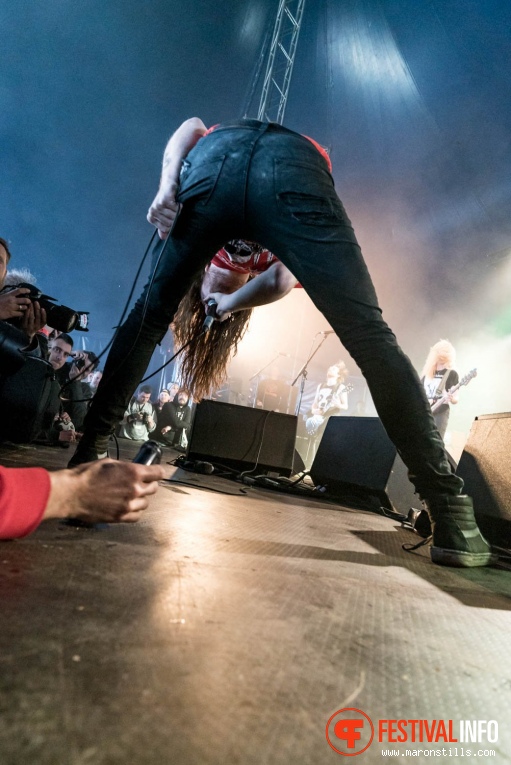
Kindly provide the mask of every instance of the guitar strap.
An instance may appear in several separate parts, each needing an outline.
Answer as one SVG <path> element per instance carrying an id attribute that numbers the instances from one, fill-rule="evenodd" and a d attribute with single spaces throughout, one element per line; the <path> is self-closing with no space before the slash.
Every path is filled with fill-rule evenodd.
<path id="1" fill-rule="evenodd" d="M 447 379 L 451 371 L 450 369 L 446 369 L 446 370 L 439 385 L 436 390 L 435 395 L 435 399 L 436 399 L 440 398 L 443 394 L 445 390 Z"/>

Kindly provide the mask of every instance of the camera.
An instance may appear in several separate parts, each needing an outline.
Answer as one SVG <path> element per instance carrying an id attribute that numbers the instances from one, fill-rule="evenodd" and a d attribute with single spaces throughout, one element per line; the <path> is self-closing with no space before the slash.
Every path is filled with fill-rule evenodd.
<path id="1" fill-rule="evenodd" d="M 141 422 L 147 425 L 147 423 L 149 415 L 145 412 L 134 412 L 128 416 L 128 422 Z"/>
<path id="2" fill-rule="evenodd" d="M 75 311 L 67 306 L 55 304 L 56 299 L 50 296 L 43 294 L 38 288 L 31 284 L 27 283 L 20 283 L 9 288 L 9 291 L 20 288 L 25 288 L 30 291 L 26 296 L 32 301 L 38 301 L 41 307 L 46 311 L 47 319 L 47 324 L 51 327 L 64 333 L 68 333 L 74 330 L 84 331 L 88 331 L 88 312 L 83 312 Z"/>

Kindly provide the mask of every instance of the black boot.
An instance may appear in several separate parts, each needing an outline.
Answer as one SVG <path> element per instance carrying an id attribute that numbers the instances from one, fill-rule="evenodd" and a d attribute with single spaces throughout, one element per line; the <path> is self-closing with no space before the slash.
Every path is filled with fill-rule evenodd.
<path id="1" fill-rule="evenodd" d="M 432 524 L 433 536 L 431 550 L 431 560 L 440 565 L 459 567 L 477 567 L 491 565 L 497 561 L 498 556 L 492 552 L 489 544 L 482 535 L 478 527 L 474 514 L 472 499 L 466 495 L 438 495 L 425 502 Z"/>
<path id="2" fill-rule="evenodd" d="M 108 457 L 108 443 L 111 435 L 96 435 L 89 437 L 85 434 L 79 442 L 75 452 L 68 464 L 69 468 L 75 467 L 81 464 L 91 462 Z"/>

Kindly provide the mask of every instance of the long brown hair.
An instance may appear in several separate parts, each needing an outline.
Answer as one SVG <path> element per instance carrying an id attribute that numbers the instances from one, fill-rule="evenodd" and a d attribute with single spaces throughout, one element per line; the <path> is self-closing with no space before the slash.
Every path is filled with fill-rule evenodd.
<path id="1" fill-rule="evenodd" d="M 196 401 L 208 396 L 213 390 L 220 387 L 227 375 L 227 367 L 232 357 L 236 354 L 238 344 L 247 330 L 252 308 L 231 314 L 230 318 L 222 322 L 215 321 L 207 334 L 203 334 L 203 325 L 205 316 L 204 305 L 201 298 L 202 273 L 196 279 L 180 303 L 171 326 L 177 346 L 181 346 L 191 341 L 189 346 L 181 354 L 181 385 L 190 391 Z"/>

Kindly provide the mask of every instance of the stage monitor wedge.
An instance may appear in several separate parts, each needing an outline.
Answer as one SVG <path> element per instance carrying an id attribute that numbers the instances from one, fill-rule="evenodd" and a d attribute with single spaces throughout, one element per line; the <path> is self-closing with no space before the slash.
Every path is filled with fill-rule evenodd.
<path id="1" fill-rule="evenodd" d="M 338 416 L 330 418 L 319 446 L 310 472 L 315 485 L 326 487 L 326 493 L 338 498 L 346 504 L 365 506 L 371 505 L 370 498 L 378 498 L 381 505 L 406 516 L 410 508 L 421 508 L 420 501 L 408 477 L 406 468 L 378 417 L 367 417 Z"/>
<path id="2" fill-rule="evenodd" d="M 303 463 L 295 451 L 297 416 L 271 411 L 208 400 L 203 400 L 197 405 L 188 446 L 187 459 L 206 461 L 221 464 L 238 471 L 250 471 L 257 465 L 254 475 L 269 472 L 288 476 L 303 469 Z"/>
<path id="3" fill-rule="evenodd" d="M 473 497 L 476 518 L 483 533 L 491 543 L 507 549 L 511 549 L 511 412 L 480 415 L 473 422 L 470 433 L 459 463 L 457 473 L 465 482 L 464 491 Z"/>

